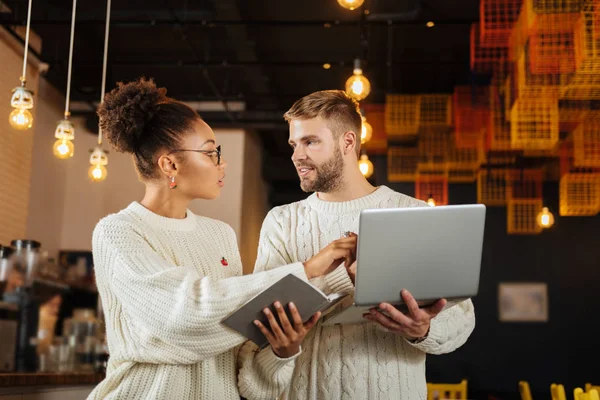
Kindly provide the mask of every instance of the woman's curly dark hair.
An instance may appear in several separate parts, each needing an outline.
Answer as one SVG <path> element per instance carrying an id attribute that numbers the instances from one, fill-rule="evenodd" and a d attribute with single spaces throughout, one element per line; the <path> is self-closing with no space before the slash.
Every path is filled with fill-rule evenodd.
<path id="1" fill-rule="evenodd" d="M 133 154 L 138 172 L 142 178 L 151 179 L 156 177 L 156 164 L 158 152 L 162 150 L 174 150 L 179 147 L 182 137 L 193 130 L 193 123 L 201 119 L 197 113 L 188 106 L 181 102 L 167 97 L 165 88 L 158 88 L 152 79 L 139 78 L 139 80 L 127 83 L 119 82 L 116 88 L 106 95 L 98 110 L 102 132 L 111 145 L 119 152 L 129 153 Z"/>

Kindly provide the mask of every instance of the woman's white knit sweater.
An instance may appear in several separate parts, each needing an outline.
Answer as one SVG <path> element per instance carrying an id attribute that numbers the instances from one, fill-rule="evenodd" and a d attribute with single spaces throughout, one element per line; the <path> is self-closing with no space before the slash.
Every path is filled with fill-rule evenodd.
<path id="1" fill-rule="evenodd" d="M 426 399 L 425 361 L 426 353 L 439 354 L 451 352 L 464 344 L 474 328 L 475 320 L 473 303 L 467 300 L 440 313 L 431 323 L 430 332 L 425 340 L 417 344 L 411 343 L 401 336 L 389 332 L 372 322 L 354 325 L 324 326 L 320 323 L 311 330 L 303 342 L 303 352 L 297 359 L 292 382 L 285 394 L 285 399 L 370 400 L 385 400 L 396 399 L 409 400 Z M 355 200 L 344 202 L 327 202 L 320 200 L 315 193 L 305 200 L 272 209 L 263 223 L 255 272 L 277 270 L 278 266 L 308 259 L 334 240 L 339 239 L 345 231 L 358 232 L 360 210 L 364 209 L 427 206 L 424 202 L 393 191 L 382 185 L 371 194 Z M 343 265 L 328 275 L 311 281 L 327 293 L 336 292 L 353 292 L 354 288 Z"/>
<path id="2" fill-rule="evenodd" d="M 209 218 L 197 216 L 188 210 L 185 219 L 166 218 L 153 213 L 135 201 L 127 209 L 100 220 L 93 234 L 93 252 L 97 284 L 105 314 L 110 359 L 106 378 L 92 392 L 89 399 L 207 399 L 239 400 L 240 395 L 250 399 L 272 399 L 282 392 L 289 382 L 293 369 L 293 359 L 279 359 L 269 347 L 260 351 L 242 336 L 221 324 L 221 320 L 248 300 L 287 274 L 292 273 L 306 280 L 302 263 L 292 263 L 267 273 L 242 276 L 242 267 L 235 234 L 229 225 Z"/>

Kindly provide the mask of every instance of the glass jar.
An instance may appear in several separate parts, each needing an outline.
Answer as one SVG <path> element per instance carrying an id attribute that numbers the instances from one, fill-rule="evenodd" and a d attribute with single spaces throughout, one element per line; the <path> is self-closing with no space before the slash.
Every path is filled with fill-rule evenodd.
<path id="1" fill-rule="evenodd" d="M 33 240 L 12 240 L 11 245 L 15 250 L 13 261 L 13 269 L 21 274 L 24 282 L 24 286 L 31 287 L 36 273 L 37 273 L 39 263 L 41 243 Z"/>
<path id="2" fill-rule="evenodd" d="M 84 372 L 90 372 L 94 371 L 95 355 L 96 344 L 98 336 L 98 321 L 95 316 L 94 309 L 75 309 L 72 317 L 65 325 L 67 334 L 71 337 L 74 342 L 75 348 L 75 366 L 76 370 Z"/>

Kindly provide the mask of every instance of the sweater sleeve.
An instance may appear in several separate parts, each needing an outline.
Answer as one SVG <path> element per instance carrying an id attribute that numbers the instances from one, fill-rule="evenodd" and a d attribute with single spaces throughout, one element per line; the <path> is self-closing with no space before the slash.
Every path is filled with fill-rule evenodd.
<path id="1" fill-rule="evenodd" d="M 238 385 L 241 396 L 249 400 L 271 400 L 277 398 L 288 386 L 291 381 L 295 365 L 294 361 L 301 353 L 301 351 L 289 358 L 284 359 L 280 358 L 272 351 L 271 347 L 267 347 L 261 350 L 252 342 L 248 341 L 241 346 L 238 358 L 238 366 L 239 370 L 238 379 Z"/>
<path id="2" fill-rule="evenodd" d="M 277 219 L 273 210 L 267 215 L 262 225 L 259 242 L 258 254 L 255 266 L 254 272 L 267 271 L 282 265 L 293 263 L 289 249 L 291 245 L 290 237 L 290 233 L 285 233 L 280 222 Z M 354 292 L 354 286 L 343 264 L 338 267 L 327 275 L 311 279 L 310 283 L 317 287 L 326 294 L 338 293 L 345 294 Z M 302 262 L 308 261 L 306 260 L 299 260 Z"/>
<path id="3" fill-rule="evenodd" d="M 221 324 L 221 320 L 251 298 L 287 274 L 292 273 L 306 280 L 303 265 L 299 263 L 288 265 L 268 272 L 244 276 L 236 276 L 220 280 L 200 275 L 195 267 L 175 265 L 161 257 L 135 228 L 128 221 L 100 221 L 93 234 L 93 250 L 97 274 L 103 278 L 98 280 L 98 286 L 103 285 L 102 292 L 112 297 L 112 309 L 106 310 L 109 322 L 120 329 L 115 335 L 127 344 L 118 356 L 128 360 L 143 363 L 178 364 L 193 364 L 230 350 L 246 341 L 243 336 Z"/>
<path id="4" fill-rule="evenodd" d="M 449 353 L 459 348 L 465 343 L 475 327 L 475 316 L 473 303 L 470 298 L 439 313 L 435 318 L 431 320 L 430 330 L 426 339 L 418 343 L 412 344 L 415 347 L 427 353 L 436 355 Z"/>

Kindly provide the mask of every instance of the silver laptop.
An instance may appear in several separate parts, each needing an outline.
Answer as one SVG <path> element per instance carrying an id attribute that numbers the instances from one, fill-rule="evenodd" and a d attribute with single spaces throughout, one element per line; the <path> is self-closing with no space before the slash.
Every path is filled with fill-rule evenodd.
<path id="1" fill-rule="evenodd" d="M 430 305 L 442 297 L 448 300 L 447 308 L 478 294 L 486 208 L 483 204 L 364 210 L 360 216 L 359 233 L 357 251 L 357 270 L 354 298 L 348 297 L 340 307 L 343 311 L 335 310 L 324 317 L 324 325 L 367 322 L 361 317 L 364 313 L 383 302 L 391 303 L 403 312 L 407 311 L 400 295 L 401 288 L 407 289 L 422 307 Z"/>

